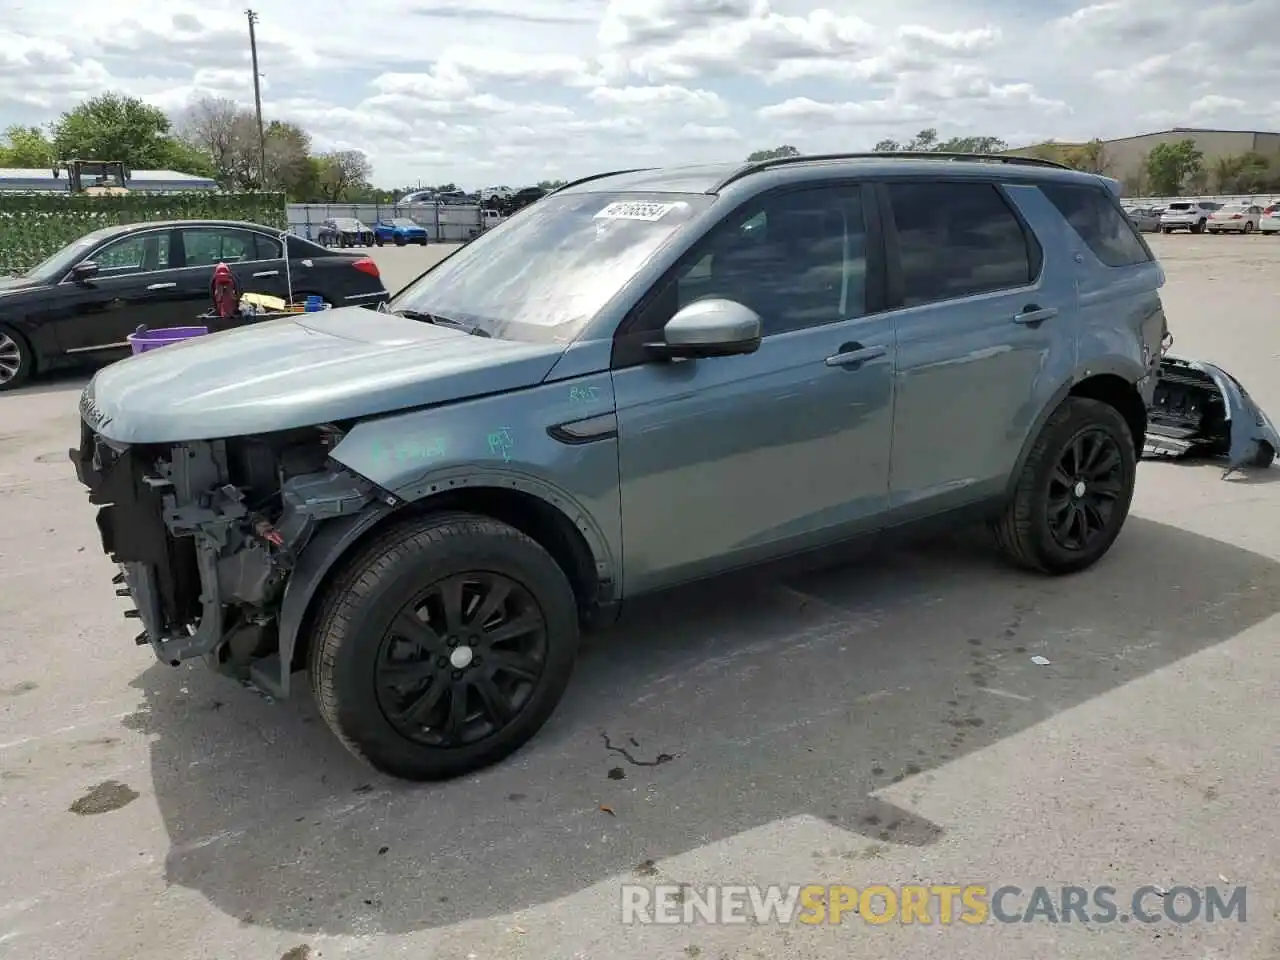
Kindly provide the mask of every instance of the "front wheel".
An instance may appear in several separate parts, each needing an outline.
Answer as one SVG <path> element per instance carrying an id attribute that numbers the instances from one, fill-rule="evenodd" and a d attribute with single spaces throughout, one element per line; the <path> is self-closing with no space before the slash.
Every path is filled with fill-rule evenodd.
<path id="1" fill-rule="evenodd" d="M 459 776 L 499 761 L 531 739 L 552 714 L 571 677 L 580 639 L 575 597 L 563 571 L 540 545 L 512 527 L 482 516 L 454 513 L 417 518 L 393 527 L 353 558 L 341 571 L 322 598 L 309 650 L 310 683 L 325 721 L 349 750 L 385 774 L 409 780 L 440 780 Z"/>
<path id="2" fill-rule="evenodd" d="M 18 388 L 27 381 L 34 370 L 34 354 L 22 335 L 0 324 L 0 391 Z"/>
<path id="3" fill-rule="evenodd" d="M 1110 549 L 1126 521 L 1134 490 L 1137 463 L 1133 437 L 1125 420 L 1115 408 L 1098 400 L 1068 396 L 1041 430 L 1023 467 L 1005 514 L 993 525 L 996 539 L 1003 552 L 1021 566 L 1054 575 L 1078 572 L 1092 566 Z"/>

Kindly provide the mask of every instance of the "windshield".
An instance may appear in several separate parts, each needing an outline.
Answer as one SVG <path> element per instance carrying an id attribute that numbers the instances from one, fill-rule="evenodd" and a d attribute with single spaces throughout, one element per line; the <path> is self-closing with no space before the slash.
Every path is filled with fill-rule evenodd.
<path id="1" fill-rule="evenodd" d="M 462 322 L 494 337 L 519 340 L 570 342 L 640 268 L 691 218 L 708 207 L 714 198 L 704 194 L 618 194 L 586 193 L 549 196 L 459 249 L 397 295 L 388 305 L 389 310 L 409 310 Z"/>
<path id="2" fill-rule="evenodd" d="M 359 221 L 354 219 L 338 219 L 335 222 L 338 227 L 346 229 L 357 229 L 363 225 Z"/>
<path id="3" fill-rule="evenodd" d="M 77 263 L 81 260 L 88 251 L 112 231 L 98 231 L 88 234 L 62 248 L 26 273 L 25 277 L 48 283 L 57 282 Z"/>

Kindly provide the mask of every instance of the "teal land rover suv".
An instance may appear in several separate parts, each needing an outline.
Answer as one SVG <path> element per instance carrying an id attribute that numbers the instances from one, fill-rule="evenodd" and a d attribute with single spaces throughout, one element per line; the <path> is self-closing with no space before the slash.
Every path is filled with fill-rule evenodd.
<path id="1" fill-rule="evenodd" d="M 115 581 L 144 644 L 172 665 L 193 657 L 278 698 L 290 695 L 304 670 L 324 717 L 349 749 L 388 774 L 411 779 L 449 778 L 497 761 L 530 739 L 550 716 L 569 681 L 583 625 L 613 617 L 623 600 L 694 579 L 931 520 L 984 517 L 1013 561 L 1046 575 L 1086 569 L 1107 552 L 1126 521 L 1166 324 L 1159 294 L 1164 273 L 1118 203 L 1115 182 L 1041 161 L 987 156 L 875 154 L 784 158 L 757 163 L 609 172 L 555 190 L 434 265 L 378 312 L 355 308 L 300 315 L 169 346 L 101 370 L 82 393 L 82 441 L 71 456 L 98 512 L 103 548 L 121 567 Z"/>

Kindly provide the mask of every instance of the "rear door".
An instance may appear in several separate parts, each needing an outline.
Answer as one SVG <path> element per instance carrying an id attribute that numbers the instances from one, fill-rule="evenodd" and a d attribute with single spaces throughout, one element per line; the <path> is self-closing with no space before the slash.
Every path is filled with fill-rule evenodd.
<path id="1" fill-rule="evenodd" d="M 57 286 L 56 305 L 50 315 L 61 349 L 67 353 L 89 353 L 128 346 L 126 337 L 142 325 L 154 328 L 168 326 L 176 297 L 176 271 L 171 268 L 174 233 L 169 227 L 132 233 L 110 241 L 88 254 L 83 260 L 96 262 L 100 272 L 82 282 L 66 277 Z"/>
<path id="2" fill-rule="evenodd" d="M 283 262 L 279 255 L 279 243 L 272 247 L 269 238 L 249 229 L 215 225 L 199 225 L 179 228 L 183 266 L 178 280 L 186 323 L 193 322 L 195 317 L 211 309 L 210 289 L 215 267 L 224 262 L 235 276 L 243 293 L 255 292 L 278 296 L 284 296 Z"/>
<path id="3" fill-rule="evenodd" d="M 906 519 L 979 499 L 1002 490 L 1036 415 L 1057 388 L 1050 371 L 1074 365 L 1076 312 L 1074 281 L 1070 264 L 1046 256 L 1029 220 L 1061 224 L 1034 188 L 974 180 L 937 181 L 888 181 L 881 186 L 889 276 L 889 304 L 897 306 L 894 429 L 890 484 L 891 505 Z"/>

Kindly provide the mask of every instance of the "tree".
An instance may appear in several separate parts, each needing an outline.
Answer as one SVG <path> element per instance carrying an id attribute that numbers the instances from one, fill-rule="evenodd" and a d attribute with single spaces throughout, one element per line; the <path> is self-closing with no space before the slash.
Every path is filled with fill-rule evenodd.
<path id="1" fill-rule="evenodd" d="M 774 159 L 782 158 L 795 157 L 800 155 L 800 151 L 795 147 L 791 145 L 783 145 L 770 149 L 757 150 L 751 153 L 747 158 L 747 162 L 751 163 Z"/>
<path id="2" fill-rule="evenodd" d="M 164 113 L 138 99 L 113 93 L 107 93 L 88 100 L 62 115 L 53 128 L 53 145 L 58 159 L 91 159 L 122 162 L 134 169 L 160 169 L 166 161 L 173 159 L 169 135 L 171 123 Z"/>
<path id="3" fill-rule="evenodd" d="M 1146 170 L 1151 190 L 1155 195 L 1172 196 L 1180 195 L 1183 189 L 1206 177 L 1203 154 L 1197 147 L 1194 139 L 1189 138 L 1173 143 L 1161 143 L 1152 148 L 1147 157 Z"/>
<path id="4" fill-rule="evenodd" d="M 890 139 L 880 140 L 873 148 L 873 152 L 936 152 L 982 154 L 992 154 L 1006 151 L 1008 147 L 1006 141 L 993 136 L 976 136 L 954 137 L 944 141 L 939 141 L 936 129 L 927 128 L 905 143 Z"/>
<path id="5" fill-rule="evenodd" d="M 178 117 L 177 128 L 179 135 L 190 146 L 206 155 L 214 169 L 216 178 L 223 187 L 239 187 L 244 171 L 244 158 L 250 147 L 242 141 L 249 130 L 242 121 L 245 111 L 232 100 L 224 98 L 202 97 L 189 104 Z"/>
<path id="6" fill-rule="evenodd" d="M 1280 188 L 1280 164 L 1274 165 L 1272 160 L 1265 155 L 1254 152 L 1248 152 L 1242 155 L 1218 158 L 1211 172 L 1211 181 L 1220 194 L 1247 194 L 1271 192 Z"/>
<path id="7" fill-rule="evenodd" d="M 343 150 L 319 155 L 319 173 L 318 182 L 320 193 L 324 200 L 333 202 L 345 199 L 350 191 L 367 183 L 371 173 L 371 166 L 367 157 L 363 152 L 355 150 Z"/>
<path id="8" fill-rule="evenodd" d="M 12 125 L 4 133 L 4 140 L 0 145 L 0 166 L 23 168 L 52 169 L 56 159 L 53 145 L 40 128 Z"/>
<path id="9" fill-rule="evenodd" d="M 537 187 L 542 190 L 549 191 L 556 189 L 568 182 L 564 180 L 548 180 L 543 180 L 538 182 Z"/>
<path id="10" fill-rule="evenodd" d="M 1097 174 L 1105 174 L 1109 170 L 1110 162 L 1106 154 L 1105 148 L 1101 140 L 1096 138 L 1084 144 L 1064 146 L 1059 160 L 1074 169 Z"/>

